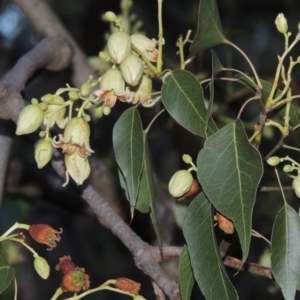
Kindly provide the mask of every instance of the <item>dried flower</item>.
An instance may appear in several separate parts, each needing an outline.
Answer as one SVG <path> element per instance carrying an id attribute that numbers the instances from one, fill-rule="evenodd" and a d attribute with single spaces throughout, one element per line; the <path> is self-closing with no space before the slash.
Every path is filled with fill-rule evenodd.
<path id="1" fill-rule="evenodd" d="M 229 234 L 233 234 L 234 230 L 234 226 L 231 220 L 228 219 L 224 216 L 218 212 L 217 211 L 216 216 L 217 220 L 219 224 L 220 229 L 224 231 L 225 233 Z"/>
<path id="2" fill-rule="evenodd" d="M 55 268 L 57 271 L 60 270 L 61 270 L 63 274 L 66 274 L 74 270 L 76 267 L 73 261 L 72 261 L 70 256 L 66 256 L 66 255 L 58 259 L 60 260 L 59 264 L 57 264 Z"/>
<path id="3" fill-rule="evenodd" d="M 140 284 L 134 281 L 124 277 L 123 277 L 116 279 L 115 287 L 119 289 L 120 290 L 128 292 L 134 295 L 137 295 L 140 289 Z"/>
<path id="4" fill-rule="evenodd" d="M 50 226 L 46 224 L 35 224 L 31 225 L 28 231 L 32 238 L 38 242 L 38 243 L 45 244 L 50 247 L 46 250 L 51 250 L 57 246 L 57 242 L 59 242 L 61 238 L 60 239 L 60 235 L 62 232 L 62 228 L 58 231 L 54 229 Z"/>
<path id="5" fill-rule="evenodd" d="M 78 268 L 79 267 L 76 268 L 70 272 L 64 275 L 62 280 L 61 287 L 64 292 L 78 292 L 82 290 L 86 290 L 89 288 L 90 284 L 89 275 L 85 274 L 85 269 L 83 268 Z"/>

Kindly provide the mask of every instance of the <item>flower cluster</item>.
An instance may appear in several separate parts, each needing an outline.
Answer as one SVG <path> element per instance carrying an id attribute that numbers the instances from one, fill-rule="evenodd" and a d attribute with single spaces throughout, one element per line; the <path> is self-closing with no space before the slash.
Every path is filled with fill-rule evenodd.
<path id="1" fill-rule="evenodd" d="M 160 98 L 151 99 L 152 85 L 152 80 L 150 77 L 151 71 L 148 67 L 147 62 L 156 62 L 158 58 L 157 41 L 140 34 L 136 34 L 130 35 L 124 31 L 122 27 L 119 30 L 111 34 L 108 39 L 107 46 L 107 52 L 101 52 L 100 56 L 114 65 L 100 78 L 100 88 L 94 92 L 91 101 L 97 104 L 101 104 L 108 107 L 113 107 L 118 99 L 123 102 L 129 102 L 133 104 L 139 103 L 146 107 L 152 107 Z M 118 20 L 116 15 L 112 12 L 107 12 L 106 15 L 108 20 L 119 25 L 120 20 Z"/>

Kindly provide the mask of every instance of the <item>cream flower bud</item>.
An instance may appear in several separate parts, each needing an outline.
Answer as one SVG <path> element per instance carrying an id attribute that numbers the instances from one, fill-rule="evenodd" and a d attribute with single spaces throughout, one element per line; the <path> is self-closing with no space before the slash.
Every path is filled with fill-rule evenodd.
<path id="1" fill-rule="evenodd" d="M 44 279 L 46 279 L 48 278 L 50 273 L 50 269 L 49 265 L 45 259 L 43 257 L 39 256 L 35 256 L 34 261 L 34 268 L 38 274 L 38 275 Z"/>
<path id="2" fill-rule="evenodd" d="M 76 150 L 73 154 L 64 156 L 64 161 L 66 166 L 67 174 L 67 180 L 64 186 L 68 183 L 68 175 L 78 184 L 76 185 L 81 185 L 86 180 L 90 173 L 90 167 L 88 159 L 85 157 L 80 156 L 77 152 Z"/>
<path id="3" fill-rule="evenodd" d="M 90 132 L 90 128 L 89 125 L 86 120 L 85 120 L 81 117 L 76 117 L 69 120 L 69 121 L 66 125 L 63 136 L 65 142 L 80 146 L 89 145 Z"/>
<path id="4" fill-rule="evenodd" d="M 144 69 L 142 61 L 140 58 L 133 54 L 131 54 L 121 63 L 120 68 L 121 73 L 124 80 L 129 84 L 133 86 L 136 86 L 140 81 L 143 74 Z"/>
<path id="5" fill-rule="evenodd" d="M 132 44 L 136 49 L 140 52 L 149 60 L 153 62 L 156 62 L 158 58 L 158 50 L 156 49 L 157 43 L 158 42 L 154 39 L 150 39 L 147 37 L 143 35 L 139 34 L 135 34 L 130 36 Z"/>
<path id="6" fill-rule="evenodd" d="M 121 95 L 124 93 L 125 89 L 125 83 L 119 70 L 115 68 L 107 71 L 102 77 L 100 83 L 100 89 L 105 90 L 103 89 L 109 90 L 113 90 L 116 95 Z"/>
<path id="7" fill-rule="evenodd" d="M 79 99 L 79 93 L 76 91 L 70 91 L 68 94 L 70 100 L 75 101 Z"/>
<path id="8" fill-rule="evenodd" d="M 114 62 L 118 64 L 122 63 L 127 56 L 130 55 L 132 46 L 130 38 L 128 34 L 124 32 L 119 31 L 114 33 L 109 37 L 107 44 L 108 50 L 110 55 Z"/>
<path id="9" fill-rule="evenodd" d="M 290 172 L 292 172 L 294 168 L 293 169 L 292 165 L 288 165 L 290 164 L 286 165 L 283 167 L 283 171 L 287 173 Z"/>
<path id="10" fill-rule="evenodd" d="M 50 138 L 45 138 L 45 139 L 38 142 L 35 147 L 35 159 L 37 163 L 39 169 L 43 168 L 51 159 L 53 153 L 52 142 Z"/>
<path id="11" fill-rule="evenodd" d="M 188 164 L 192 163 L 192 157 L 188 154 L 184 154 L 182 157 L 183 161 Z"/>
<path id="12" fill-rule="evenodd" d="M 286 18 L 285 18 L 283 13 L 282 13 L 278 14 L 278 15 L 275 20 L 275 24 L 277 28 L 277 29 L 279 32 L 284 34 L 287 33 L 288 29 L 288 24 Z"/>
<path id="13" fill-rule="evenodd" d="M 267 163 L 271 166 L 277 166 L 280 162 L 280 158 L 278 156 L 274 156 L 272 157 L 271 157 L 267 159 Z"/>
<path id="14" fill-rule="evenodd" d="M 182 196 L 187 193 L 190 189 L 192 185 L 193 181 L 193 177 L 189 171 L 185 170 L 179 170 L 174 174 L 169 182 L 169 191 L 172 196 L 176 198 Z"/>
<path id="15" fill-rule="evenodd" d="M 107 11 L 104 16 L 107 21 L 114 22 L 117 18 L 116 14 L 115 13 L 111 11 Z"/>
<path id="16" fill-rule="evenodd" d="M 44 116 L 44 112 L 38 104 L 31 104 L 27 106 L 21 111 L 17 123 L 16 135 L 20 135 L 27 134 L 31 133 L 37 130 L 42 123 L 43 121 Z"/>
<path id="17" fill-rule="evenodd" d="M 84 97 L 89 95 L 92 89 L 91 84 L 88 82 L 84 82 L 86 83 L 83 83 L 80 89 L 80 94 Z"/>
<path id="18" fill-rule="evenodd" d="M 129 89 L 134 92 L 132 100 L 132 103 L 135 104 L 140 101 L 141 101 L 142 104 L 150 102 L 149 101 L 150 96 L 151 98 L 152 86 L 152 81 L 147 75 L 143 75 L 140 83 L 137 87 L 131 88 Z"/>
<path id="19" fill-rule="evenodd" d="M 103 106 L 101 105 L 94 108 L 94 113 L 97 118 L 101 118 L 103 115 Z"/>
<path id="20" fill-rule="evenodd" d="M 297 175 L 293 180 L 292 185 L 295 192 L 298 198 L 300 198 L 300 175 Z"/>
<path id="21" fill-rule="evenodd" d="M 48 125 L 51 127 L 56 123 L 60 128 L 64 128 L 66 123 L 66 119 L 65 117 L 66 111 L 66 107 L 64 106 L 65 102 L 63 98 L 62 97 L 58 95 L 54 95 L 51 104 L 50 102 L 46 111 L 45 110 L 44 122 L 43 122 L 45 126 Z"/>

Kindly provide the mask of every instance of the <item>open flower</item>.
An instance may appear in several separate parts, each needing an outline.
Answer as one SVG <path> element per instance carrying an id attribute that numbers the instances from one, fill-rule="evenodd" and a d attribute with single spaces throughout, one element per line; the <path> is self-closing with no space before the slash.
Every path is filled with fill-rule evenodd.
<path id="1" fill-rule="evenodd" d="M 115 68 L 107 71 L 101 78 L 100 85 L 100 89 L 93 92 L 94 97 L 90 100 L 95 103 L 99 103 L 104 102 L 105 106 L 113 107 L 118 99 L 124 103 L 129 96 L 128 89 L 125 88 L 125 82 L 119 70 Z"/>
<path id="2" fill-rule="evenodd" d="M 58 231 L 54 229 L 50 226 L 46 224 L 35 224 L 31 225 L 28 231 L 32 238 L 38 242 L 38 243 L 45 244 L 50 247 L 46 250 L 51 250 L 57 246 L 57 242 L 59 242 L 61 238 L 60 239 L 60 235 L 62 232 L 62 228 Z"/>
<path id="3" fill-rule="evenodd" d="M 86 120 L 81 117 L 75 117 L 68 122 L 64 130 L 64 135 L 58 134 L 58 141 L 54 136 L 52 143 L 54 147 L 58 148 L 62 148 L 63 152 L 68 155 L 74 154 L 75 150 L 78 154 L 84 158 L 88 157 L 91 153 L 95 152 L 90 148 L 89 140 L 90 136 L 90 128 Z"/>

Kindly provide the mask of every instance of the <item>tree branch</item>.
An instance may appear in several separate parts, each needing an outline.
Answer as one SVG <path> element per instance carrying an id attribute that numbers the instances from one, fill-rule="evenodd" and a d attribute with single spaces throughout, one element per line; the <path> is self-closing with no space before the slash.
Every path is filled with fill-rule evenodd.
<path id="1" fill-rule="evenodd" d="M 86 81 L 91 74 L 97 79 L 97 76 L 88 64 L 87 60 L 85 55 L 79 46 L 76 42 L 71 36 L 65 28 L 49 6 L 46 1 L 42 0 L 11 0 L 17 5 L 18 5 L 34 28 L 38 34 L 41 39 L 47 37 L 57 36 L 61 36 L 65 38 L 69 41 L 73 48 L 75 53 L 74 58 L 72 63 L 73 67 L 73 71 L 72 75 L 73 77 L 72 81 L 75 86 L 80 87 L 82 83 Z"/>

